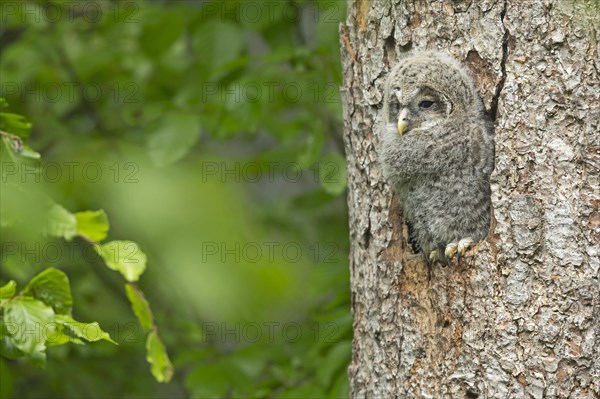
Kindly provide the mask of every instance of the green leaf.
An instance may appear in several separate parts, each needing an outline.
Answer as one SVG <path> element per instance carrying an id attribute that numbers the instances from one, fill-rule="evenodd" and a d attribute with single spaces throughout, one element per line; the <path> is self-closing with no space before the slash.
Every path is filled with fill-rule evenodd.
<path id="1" fill-rule="evenodd" d="M 22 142 L 22 139 L 21 139 L 15 135 L 8 135 L 3 135 L 0 142 L 3 143 L 7 150 L 13 161 L 17 161 L 16 160 L 13 155 L 15 155 L 21 158 L 33 159 L 36 160 L 40 158 L 40 154 L 35 151 L 30 147 Z"/>
<path id="2" fill-rule="evenodd" d="M 10 113 L 0 112 L 0 130 L 4 131 L 17 136 L 22 139 L 26 139 L 30 132 L 32 125 L 31 123 L 27 121 L 25 117 L 21 115 Z"/>
<path id="3" fill-rule="evenodd" d="M 108 219 L 106 214 L 102 209 L 97 211 L 87 211 L 75 213 L 77 228 L 77 233 L 95 242 L 100 242 L 106 238 L 109 227 Z"/>
<path id="4" fill-rule="evenodd" d="M 72 306 L 73 302 L 71 294 L 70 285 L 67 275 L 63 272 L 57 269 L 51 267 L 43 271 L 30 280 L 24 290 L 24 294 L 29 294 L 45 303 L 47 305 L 53 307 L 56 313 L 70 315 L 72 311 Z"/>
<path id="5" fill-rule="evenodd" d="M 32 159 L 40 159 L 41 155 L 29 146 L 25 144 L 22 144 L 20 149 L 17 153 L 20 157 Z"/>
<path id="6" fill-rule="evenodd" d="M 126 284 L 125 287 L 127 296 L 131 303 L 132 309 L 137 318 L 144 329 L 149 330 L 153 329 L 153 315 L 149 305 L 142 291 L 130 284 Z"/>
<path id="7" fill-rule="evenodd" d="M 16 283 L 13 279 L 6 284 L 4 286 L 0 287 L 0 300 L 13 297 L 15 293 L 16 289 Z"/>
<path id="8" fill-rule="evenodd" d="M 54 237 L 61 237 L 69 241 L 70 240 L 77 235 L 77 222 L 76 217 L 61 206 L 57 204 L 53 204 L 46 216 L 45 234 Z"/>
<path id="9" fill-rule="evenodd" d="M 72 336 L 64 333 L 64 325 L 60 324 L 57 321 L 56 326 L 57 328 L 55 334 L 47 337 L 46 343 L 48 347 L 60 346 L 69 343 L 73 343 L 81 345 L 85 345 L 85 343 L 78 338 Z"/>
<path id="10" fill-rule="evenodd" d="M 322 188 L 328 193 L 334 195 L 339 195 L 345 190 L 347 183 L 347 175 L 345 159 L 339 153 L 329 153 L 322 158 L 319 165 L 319 178 Z"/>
<path id="11" fill-rule="evenodd" d="M 4 321 L 6 328 L 10 333 L 10 339 L 16 348 L 32 358 L 37 365 L 45 365 L 46 336 L 56 328 L 53 322 L 54 312 L 51 307 L 49 307 L 39 300 L 27 297 L 23 297 L 9 302 L 5 307 Z"/>
<path id="12" fill-rule="evenodd" d="M 181 159 L 198 140 L 200 132 L 200 125 L 198 116 L 192 113 L 172 112 L 161 119 L 157 128 L 149 137 L 148 145 L 150 157 L 159 166 L 165 166 L 173 163 Z"/>
<path id="13" fill-rule="evenodd" d="M 140 275 L 144 272 L 146 265 L 147 257 L 140 249 L 137 243 L 130 241 L 112 241 L 102 245 L 93 246 L 95 250 L 104 260 L 108 267 L 121 273 L 127 281 L 133 282 L 138 280 Z"/>
<path id="14" fill-rule="evenodd" d="M 101 329 L 98 322 L 85 323 L 74 320 L 71 316 L 65 315 L 56 315 L 55 319 L 57 323 L 61 324 L 68 328 L 78 337 L 90 342 L 95 342 L 103 340 L 116 344 L 118 344 L 111 339 L 109 334 Z"/>
<path id="15" fill-rule="evenodd" d="M 151 371 L 153 375 L 158 382 L 169 382 L 172 377 L 174 370 L 163 343 L 162 343 L 155 329 L 149 333 L 146 344 L 147 357 L 146 358 L 151 367 Z"/>

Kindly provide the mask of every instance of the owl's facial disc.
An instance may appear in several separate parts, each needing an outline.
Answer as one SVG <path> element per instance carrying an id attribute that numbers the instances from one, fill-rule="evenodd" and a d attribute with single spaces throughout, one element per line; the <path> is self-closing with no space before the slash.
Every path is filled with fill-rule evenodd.
<path id="1" fill-rule="evenodd" d="M 409 124 L 408 115 L 409 111 L 408 108 L 403 108 L 400 113 L 398 117 L 398 120 L 397 127 L 399 135 L 401 136 L 409 130 Z"/>

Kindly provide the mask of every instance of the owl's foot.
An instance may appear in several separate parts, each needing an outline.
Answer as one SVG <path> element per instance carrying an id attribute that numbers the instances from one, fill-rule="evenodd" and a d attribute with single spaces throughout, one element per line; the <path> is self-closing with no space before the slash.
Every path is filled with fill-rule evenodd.
<path id="1" fill-rule="evenodd" d="M 449 243 L 445 248 L 439 247 L 433 250 L 425 252 L 427 261 L 429 265 L 439 264 L 443 267 L 451 264 L 455 259 L 459 260 L 475 243 L 471 237 L 467 237 L 458 241 L 458 243 L 454 242 Z"/>
<path id="2" fill-rule="evenodd" d="M 448 260 L 452 260 L 457 254 L 459 258 L 463 256 L 469 248 L 470 249 L 474 244 L 473 238 L 467 237 L 462 239 L 457 243 L 453 242 L 448 244 L 445 249 L 445 255 Z"/>
<path id="3" fill-rule="evenodd" d="M 442 251 L 442 247 L 437 249 L 433 250 L 429 253 L 428 259 L 428 263 L 431 265 L 438 264 L 444 267 L 450 264 L 450 260 L 446 257 Z"/>

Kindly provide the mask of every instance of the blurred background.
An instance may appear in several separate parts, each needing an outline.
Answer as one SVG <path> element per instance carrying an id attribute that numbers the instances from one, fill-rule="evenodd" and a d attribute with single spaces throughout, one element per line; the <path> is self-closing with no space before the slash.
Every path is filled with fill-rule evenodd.
<path id="1" fill-rule="evenodd" d="M 147 297 L 176 373 L 168 384 L 155 382 L 146 360 L 145 340 L 123 289 L 123 279 L 94 256 L 85 241 L 50 238 L 41 234 L 40 202 L 2 187 L 0 286 L 13 279 L 21 287 L 46 267 L 57 267 L 70 277 L 76 320 L 97 321 L 119 345 L 104 342 L 48 348 L 46 369 L 37 368 L 26 359 L 11 360 L 0 356 L 0 394 L 2 398 L 177 398 L 255 397 L 260 398 L 335 398 L 348 396 L 347 370 L 351 348 L 346 181 L 339 88 L 341 81 L 338 28 L 345 15 L 345 1 L 193 1 L 101 1 L 3 2 L 0 11 L 0 97 L 7 99 L 9 111 L 24 115 L 34 125 L 27 144 L 41 155 L 39 174 L 20 174 L 23 188 L 42 193 L 72 212 L 104 209 L 110 222 L 109 240 L 135 240 L 148 256 L 148 267 L 138 284 Z"/>

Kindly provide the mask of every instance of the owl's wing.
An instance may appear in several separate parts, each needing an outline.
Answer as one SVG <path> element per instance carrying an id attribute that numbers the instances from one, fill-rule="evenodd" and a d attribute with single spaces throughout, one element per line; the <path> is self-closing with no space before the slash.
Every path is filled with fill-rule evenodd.
<path id="1" fill-rule="evenodd" d="M 387 174 L 393 179 L 408 179 L 426 175 L 437 175 L 449 172 L 454 172 L 475 167 L 477 147 L 476 143 L 484 132 L 481 126 L 470 127 L 456 123 L 447 123 L 428 129 L 415 129 L 402 136 L 396 133 L 395 137 L 390 134 L 384 134 L 381 147 L 382 155 L 382 160 L 387 166 Z M 478 135 L 476 131 L 481 131 Z"/>

